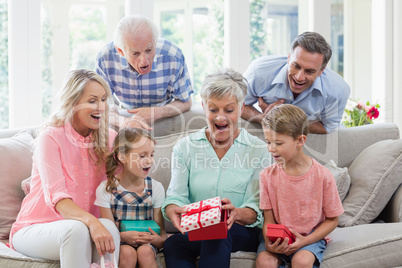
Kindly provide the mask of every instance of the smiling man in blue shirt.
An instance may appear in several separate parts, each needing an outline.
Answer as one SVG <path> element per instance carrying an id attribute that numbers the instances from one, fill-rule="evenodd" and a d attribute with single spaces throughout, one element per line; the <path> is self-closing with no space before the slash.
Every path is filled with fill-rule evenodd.
<path id="1" fill-rule="evenodd" d="M 193 91 L 190 78 L 182 51 L 175 45 L 169 41 L 158 37 L 158 32 L 155 25 L 145 17 L 137 15 L 129 15 L 120 20 L 115 31 L 114 41 L 102 48 L 97 57 L 96 64 L 96 70 L 108 83 L 118 106 L 111 109 L 116 111 L 121 108 L 120 113 L 130 118 L 129 119 L 118 116 L 116 112 L 112 114 L 111 123 L 115 125 L 128 125 L 134 127 L 150 128 L 150 124 L 159 119 L 176 116 L 191 109 L 191 95 Z"/>
<path id="2" fill-rule="evenodd" d="M 248 83 L 248 90 L 245 102 L 245 108 L 241 118 L 251 121 L 261 123 L 262 117 L 275 106 L 284 103 L 289 103 L 297 106 L 303 110 L 308 116 L 310 132 L 323 134 L 332 132 L 339 126 L 346 104 L 350 94 L 350 88 L 341 76 L 335 72 L 326 68 L 326 66 L 331 57 L 332 53 L 331 47 L 320 34 L 313 32 L 305 32 L 296 37 L 291 46 L 291 50 L 288 57 L 266 56 L 257 59 L 250 64 L 244 75 Z M 258 102 L 261 112 L 252 105 Z"/>

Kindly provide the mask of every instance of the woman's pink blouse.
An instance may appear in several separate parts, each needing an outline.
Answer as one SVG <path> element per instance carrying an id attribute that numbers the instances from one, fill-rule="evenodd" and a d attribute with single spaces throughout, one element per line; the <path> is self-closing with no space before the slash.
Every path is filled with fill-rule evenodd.
<path id="1" fill-rule="evenodd" d="M 54 207 L 58 201 L 67 198 L 71 199 L 81 208 L 97 217 L 99 216 L 99 210 L 94 204 L 96 197 L 96 187 L 106 178 L 104 166 L 96 166 L 91 159 L 88 149 L 93 146 L 88 137 L 84 138 L 75 131 L 69 123 L 62 127 L 46 127 L 39 136 L 36 143 L 33 158 L 33 163 L 30 187 L 30 192 L 23 200 L 20 211 L 15 222 L 12 227 L 10 235 L 10 246 L 14 233 L 26 226 L 38 223 L 47 223 L 63 219 Z M 117 132 L 109 129 L 109 148 L 112 144 Z"/>

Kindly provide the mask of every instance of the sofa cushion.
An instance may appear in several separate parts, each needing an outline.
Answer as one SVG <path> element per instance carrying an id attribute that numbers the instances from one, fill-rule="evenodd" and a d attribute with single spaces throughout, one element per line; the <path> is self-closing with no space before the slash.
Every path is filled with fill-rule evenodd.
<path id="1" fill-rule="evenodd" d="M 8 239 L 10 229 L 16 218 L 19 211 L 24 194 L 21 188 L 21 181 L 30 176 L 32 165 L 32 149 L 34 140 L 31 134 L 26 131 L 22 131 L 13 137 L 4 139 L 0 139 L 0 181 L 2 189 L 2 193 L 1 204 L 7 204 L 0 206 L 0 239 Z"/>
<path id="2" fill-rule="evenodd" d="M 329 169 L 333 175 L 336 181 L 337 187 L 341 201 L 343 201 L 348 193 L 351 182 L 351 179 L 348 172 L 348 168 L 343 168 L 337 167 L 334 161 L 332 160 L 331 160 L 324 166 Z"/>
<path id="3" fill-rule="evenodd" d="M 348 194 L 343 203 L 345 211 L 339 218 L 339 226 L 349 226 L 368 223 L 372 222 L 380 213 L 384 208 L 402 181 L 402 140 L 385 140 L 376 143 L 368 147 L 358 155 L 349 168 L 349 174 L 351 178 L 351 186 Z"/>
<path id="4" fill-rule="evenodd" d="M 59 261 L 52 260 L 40 259 L 28 257 L 18 252 L 7 247 L 4 243 L 0 242 L 0 267 L 15 268 L 60 268 L 60 264 Z"/>
<path id="5" fill-rule="evenodd" d="M 342 228 L 337 228 L 330 234 L 331 240 L 326 247 L 320 268 L 340 267 L 363 268 L 394 267 L 401 267 L 401 255 L 399 250 L 402 246 L 402 222 L 397 223 L 378 223 L 367 224 Z"/>

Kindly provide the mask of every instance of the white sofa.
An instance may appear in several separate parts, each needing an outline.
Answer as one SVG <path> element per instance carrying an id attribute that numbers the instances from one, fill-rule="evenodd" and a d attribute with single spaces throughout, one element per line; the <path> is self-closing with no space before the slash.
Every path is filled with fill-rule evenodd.
<path id="1" fill-rule="evenodd" d="M 402 142 L 399 138 L 399 129 L 393 124 L 376 124 L 350 128 L 342 128 L 328 135 L 308 134 L 305 152 L 324 164 L 332 160 L 338 167 L 328 166 L 338 179 L 341 194 L 346 195 L 343 202 L 346 212 L 340 219 L 340 226 L 330 234 L 332 240 L 327 247 L 321 267 L 376 267 L 402 267 L 402 254 L 398 251 L 402 246 L 402 187 L 399 187 L 402 181 Z M 10 227 L 18 212 L 21 201 L 24 196 L 20 182 L 30 176 L 32 150 L 36 127 L 17 133 L 19 130 L 0 131 L 0 180 L 2 187 L 3 200 L 0 207 L 0 238 L 4 242 Z M 205 118 L 200 108 L 195 108 L 183 115 L 155 123 L 152 133 L 156 138 L 155 164 L 151 176 L 162 183 L 166 191 L 170 180 L 170 158 L 173 145 L 182 137 L 206 125 Z M 10 249 L 3 243 L 0 243 L 0 267 L 36 267 L 40 268 L 61 267 L 57 261 L 41 260 L 29 258 Z M 255 252 L 237 252 L 232 254 L 231 267 L 255 267 Z M 261 127 L 257 124 L 241 121 L 241 126 L 246 128 L 250 133 L 264 139 Z M 157 261 L 160 267 L 164 267 L 163 253 L 159 253 Z M 170 223 L 166 221 L 166 227 L 169 232 L 176 231 Z"/>

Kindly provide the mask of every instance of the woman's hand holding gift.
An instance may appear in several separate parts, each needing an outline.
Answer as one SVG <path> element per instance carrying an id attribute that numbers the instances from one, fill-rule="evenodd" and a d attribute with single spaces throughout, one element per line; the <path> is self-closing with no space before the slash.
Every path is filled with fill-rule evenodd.
<path id="1" fill-rule="evenodd" d="M 257 218 L 257 212 L 252 209 L 248 207 L 240 208 L 234 206 L 231 201 L 227 198 L 222 198 L 222 210 L 226 209 L 228 212 L 229 217 L 227 221 L 228 229 L 228 230 L 232 227 L 233 223 L 236 223 L 243 226 L 245 225 L 249 225 L 255 222 Z"/>
<path id="2" fill-rule="evenodd" d="M 227 220 L 228 230 L 231 228 L 237 217 L 237 210 L 235 207 L 228 198 L 222 198 L 222 210 L 228 210 L 228 216 L 229 216 Z"/>
<path id="3" fill-rule="evenodd" d="M 168 217 L 173 224 L 176 229 L 183 233 L 184 233 L 181 229 L 181 216 L 182 214 L 187 212 L 187 210 L 186 208 L 177 206 L 178 205 L 171 204 L 166 207 L 165 212 Z"/>

